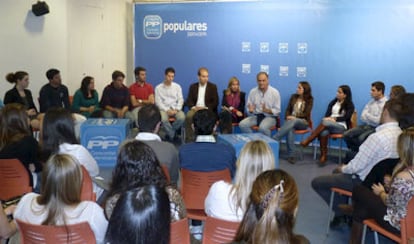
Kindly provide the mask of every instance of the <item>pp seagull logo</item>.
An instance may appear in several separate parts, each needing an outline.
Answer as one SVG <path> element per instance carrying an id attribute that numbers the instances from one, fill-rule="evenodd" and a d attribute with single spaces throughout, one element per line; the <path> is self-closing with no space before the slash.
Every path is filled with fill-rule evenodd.
<path id="1" fill-rule="evenodd" d="M 143 30 L 145 38 L 150 39 L 158 39 L 161 37 L 162 33 L 162 19 L 160 16 L 156 15 L 148 15 L 144 17 L 143 26 Z"/>

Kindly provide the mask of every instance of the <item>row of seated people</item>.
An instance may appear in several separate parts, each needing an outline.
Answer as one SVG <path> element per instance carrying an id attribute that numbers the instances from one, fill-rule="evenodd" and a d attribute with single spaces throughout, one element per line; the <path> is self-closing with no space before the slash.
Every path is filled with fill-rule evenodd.
<path id="1" fill-rule="evenodd" d="M 200 150 L 201 149 L 205 149 L 206 145 L 205 140 L 203 143 L 203 139 L 209 141 L 212 137 L 213 130 L 216 119 L 211 119 L 212 117 L 208 110 L 202 110 L 197 112 L 194 118 L 194 126 L 197 134 L 200 140 L 198 140 L 192 144 L 187 144 L 180 148 L 181 167 L 185 168 L 206 170 L 205 167 L 211 166 L 213 162 L 207 160 L 216 159 L 211 155 L 225 155 L 225 153 L 212 153 L 211 148 L 209 150 Z M 407 94 L 398 99 L 389 101 L 386 105 L 383 114 L 383 120 L 384 124 L 391 123 L 395 123 L 397 117 L 402 126 L 412 123 L 412 113 L 406 111 L 402 108 L 409 108 L 413 107 L 408 104 L 409 101 L 413 101 L 413 94 Z M 218 148 L 223 151 L 224 145 L 217 145 Z M 379 150 L 383 150 L 387 146 L 381 147 L 378 142 Z M 354 173 L 349 173 L 349 175 L 358 175 L 359 171 Z M 226 166 L 221 165 L 221 167 L 228 167 L 231 163 L 225 164 Z M 236 180 L 237 178 L 238 170 L 236 173 Z M 200 165 L 191 165 L 197 163 Z M 212 167 L 218 167 L 216 164 Z M 156 109 L 158 107 L 151 106 Z M 389 120 L 393 118 L 393 122 Z M 220 183 L 216 183 L 219 187 Z M 265 154 L 264 152 L 259 155 Z M 195 150 L 197 146 L 198 150 Z M 230 151 L 233 149 L 227 149 Z M 185 156 L 185 155 L 187 155 L 187 160 Z M 238 165 L 241 165 L 240 161 Z M 212 148 L 213 143 L 211 143 Z M 240 156 L 241 161 L 242 156 Z M 229 160 L 227 159 L 222 161 Z"/>
<path id="2" fill-rule="evenodd" d="M 82 81 L 81 88 L 75 92 L 72 105 L 72 110 L 87 117 L 126 117 L 136 121 L 138 115 L 137 111 L 145 104 L 155 104 L 160 108 L 164 130 L 167 138 L 172 139 L 176 136 L 176 132 L 186 120 L 186 141 L 192 141 L 194 137 L 191 127 L 192 117 L 197 110 L 207 108 L 217 114 L 218 96 L 216 85 L 208 80 L 208 71 L 205 67 L 198 70 L 198 81 L 190 86 L 186 103 L 190 111 L 185 116 L 182 110 L 184 103 L 181 86 L 174 81 L 175 71 L 171 66 L 165 70 L 165 80 L 155 88 L 155 93 L 151 84 L 146 82 L 146 69 L 138 66 L 135 70 L 136 82 L 128 88 L 123 84 L 125 76 L 121 71 L 113 71 L 111 84 L 105 88 L 100 103 L 97 91 L 94 88 L 94 79 L 88 75 Z M 275 126 L 281 109 L 279 92 L 269 84 L 268 74 L 260 71 L 257 76 L 257 86 L 251 90 L 246 102 L 245 93 L 240 90 L 240 82 L 236 77 L 232 77 L 229 81 L 227 89 L 223 92 L 222 101 L 222 108 L 219 115 L 220 121 L 219 125 L 222 133 L 232 133 L 232 123 L 239 123 L 241 131 L 247 133 L 252 132 L 251 127 L 257 125 L 259 131 L 269 136 L 271 135 L 270 129 Z M 285 113 L 286 121 L 274 139 L 281 140 L 285 135 L 288 147 L 288 161 L 295 162 L 294 137 L 291 128 L 298 129 L 307 128 L 310 124 L 313 99 L 310 84 L 305 81 L 298 83 L 297 93 L 291 96 Z M 331 101 L 325 114 L 324 124 L 329 124 L 321 137 L 321 162 L 326 162 L 327 142 L 325 134 L 343 132 L 350 128 L 350 120 L 354 109 L 351 90 L 347 85 L 339 86 L 337 97 Z M 371 93 L 372 99 L 365 107 L 360 118 L 365 124 L 345 133 L 345 140 L 355 155 L 359 146 L 378 124 L 383 105 L 387 99 L 384 95 L 385 89 L 384 83 L 379 81 L 372 84 Z M 41 113 L 53 106 L 70 107 L 67 87 L 62 84 L 60 73 L 55 69 L 51 69 L 45 74 L 50 82 L 41 88 L 39 99 Z M 34 105 L 31 93 L 28 89 L 28 74 L 23 71 L 8 74 L 6 78 L 9 82 L 15 83 L 15 87 L 6 93 L 5 103 L 17 102 L 25 105 L 34 127 L 38 124 L 36 107 Z M 401 86 L 394 86 L 391 90 L 390 97 L 395 96 L 406 90 Z M 306 140 L 303 145 L 311 142 Z M 175 118 L 170 124 L 171 118 Z M 247 118 L 245 108 L 247 109 Z"/>
<path id="3" fill-rule="evenodd" d="M 69 109 L 86 117 L 128 118 L 137 121 L 138 111 L 145 104 L 156 104 L 160 109 L 167 138 L 173 138 L 176 132 L 183 124 L 186 118 L 186 135 L 190 140 L 194 137 L 190 126 L 192 117 L 197 110 L 204 109 L 209 109 L 217 115 L 219 98 L 216 85 L 208 80 L 208 71 L 205 67 L 198 70 L 198 81 L 190 86 L 185 104 L 190 108 L 186 116 L 182 110 L 184 102 L 181 86 L 174 81 L 175 69 L 170 67 L 165 70 L 165 80 L 154 89 L 152 85 L 146 82 L 146 69 L 138 66 L 135 70 L 136 81 L 128 89 L 124 84 L 125 75 L 120 71 L 114 71 L 112 75 L 112 81 L 104 90 L 100 100 L 97 92 L 94 88 L 94 77 L 86 76 L 82 81 L 81 88 L 76 91 L 70 105 L 68 88 L 63 84 L 59 70 L 50 68 L 46 73 L 49 83 L 42 87 L 39 93 L 40 114 L 52 107 L 63 107 Z M 26 71 L 17 71 L 6 76 L 7 81 L 16 85 L 5 94 L 4 103 L 19 103 L 24 104 L 31 119 L 32 127 L 39 128 L 39 119 L 38 112 L 34 104 L 31 91 L 27 89 L 29 84 L 29 77 Z M 239 121 L 245 117 L 245 93 L 240 91 L 239 80 L 235 77 L 231 77 L 228 88 L 223 92 L 222 109 L 226 112 L 221 113 L 222 132 L 226 133 L 230 131 L 232 120 Z M 261 88 L 252 90 L 248 101 L 249 109 L 253 109 L 250 113 L 266 113 L 273 125 L 274 117 L 280 114 L 280 99 L 279 92 L 268 85 L 268 75 L 262 71 L 258 76 L 262 77 Z M 259 98 L 259 89 L 263 92 L 268 91 L 265 97 Z M 174 118 L 173 122 L 169 124 L 170 118 Z"/>

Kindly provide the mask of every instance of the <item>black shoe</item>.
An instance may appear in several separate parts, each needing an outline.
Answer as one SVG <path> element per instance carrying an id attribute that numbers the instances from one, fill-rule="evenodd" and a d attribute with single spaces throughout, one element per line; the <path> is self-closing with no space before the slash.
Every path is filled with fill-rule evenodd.
<path id="1" fill-rule="evenodd" d="M 296 162 L 296 158 L 293 156 L 289 156 L 287 159 L 288 162 L 292 164 L 295 164 Z"/>
<path id="2" fill-rule="evenodd" d="M 334 228 L 332 229 L 339 228 L 345 226 L 349 225 L 348 224 L 348 220 L 346 216 L 335 216 L 333 220 L 330 223 L 330 228 Z"/>
<path id="3" fill-rule="evenodd" d="M 345 215 L 348 216 L 352 216 L 353 214 L 353 206 L 348 204 L 339 204 L 338 207 L 341 212 Z"/>

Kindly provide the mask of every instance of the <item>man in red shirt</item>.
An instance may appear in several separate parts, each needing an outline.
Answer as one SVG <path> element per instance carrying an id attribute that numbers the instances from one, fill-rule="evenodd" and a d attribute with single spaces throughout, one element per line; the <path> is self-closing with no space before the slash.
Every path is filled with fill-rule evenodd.
<path id="1" fill-rule="evenodd" d="M 146 82 L 146 69 L 138 66 L 134 70 L 136 82 L 129 87 L 130 94 L 130 98 L 131 110 L 133 116 L 132 118 L 137 123 L 138 116 L 138 112 L 141 107 L 147 104 L 155 104 L 154 94 L 154 90 L 152 85 Z"/>

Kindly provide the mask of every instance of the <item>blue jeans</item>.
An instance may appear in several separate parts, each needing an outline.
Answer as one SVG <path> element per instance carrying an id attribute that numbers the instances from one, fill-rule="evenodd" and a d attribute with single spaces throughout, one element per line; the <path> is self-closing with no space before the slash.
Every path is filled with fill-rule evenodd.
<path id="1" fill-rule="evenodd" d="M 169 117 L 166 111 L 160 111 L 161 114 L 162 126 L 163 129 L 170 138 L 171 139 L 173 139 L 175 135 L 175 133 L 184 123 L 185 119 L 185 115 L 183 111 L 178 111 L 175 116 L 175 118 L 176 120 L 172 123 L 169 122 Z"/>
<path id="2" fill-rule="evenodd" d="M 326 136 L 330 134 L 343 134 L 346 129 L 343 125 L 336 122 L 331 121 L 327 120 L 322 120 L 322 124 L 327 128 L 319 134 L 321 135 L 319 136 Z"/>
<path id="3" fill-rule="evenodd" d="M 270 117 L 265 117 L 261 122 L 259 126 L 259 130 L 258 131 L 270 137 L 271 136 L 271 132 L 270 128 L 276 125 L 276 117 L 272 117 L 268 116 Z M 250 127 L 257 125 L 257 116 L 253 115 L 246 118 L 242 120 L 239 124 L 240 129 L 242 133 L 253 133 L 253 131 Z"/>
<path id="4" fill-rule="evenodd" d="M 290 120 L 286 120 L 282 127 L 278 130 L 278 132 L 273 138 L 278 141 L 279 141 L 284 137 L 287 135 L 286 139 L 287 145 L 288 156 L 293 156 L 295 147 L 294 143 L 295 141 L 295 137 L 294 130 L 303 130 L 307 128 L 308 127 L 308 123 L 306 120 L 297 118 Z"/>
<path id="5" fill-rule="evenodd" d="M 102 114 L 103 118 L 117 118 L 117 114 L 108 110 L 103 110 Z M 130 119 L 135 123 L 136 123 L 136 121 L 131 119 L 133 118 L 134 118 L 132 113 L 129 111 L 127 111 L 124 116 L 124 118 L 126 118 Z"/>

